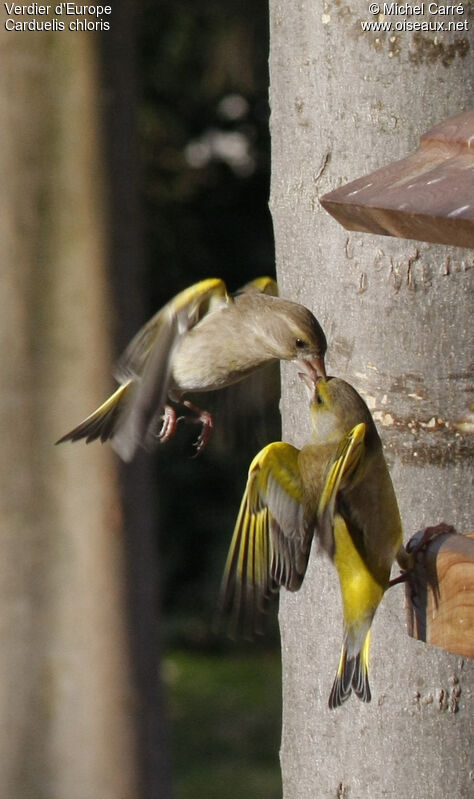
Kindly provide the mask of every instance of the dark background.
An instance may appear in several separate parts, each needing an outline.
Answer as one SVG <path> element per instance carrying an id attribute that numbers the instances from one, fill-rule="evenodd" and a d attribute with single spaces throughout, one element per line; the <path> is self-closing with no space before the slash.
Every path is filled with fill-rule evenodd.
<path id="1" fill-rule="evenodd" d="M 144 2 L 137 18 L 136 74 L 138 83 L 137 146 L 140 175 L 139 205 L 142 222 L 144 273 L 144 320 L 150 316 L 174 294 L 203 277 L 219 276 L 234 290 L 257 275 L 274 274 L 273 237 L 268 205 L 270 160 L 267 56 L 268 52 L 267 6 L 230 0 L 223 2 Z M 230 418 L 228 409 L 236 390 L 227 398 L 216 397 L 216 436 L 208 451 L 197 459 L 191 457 L 198 428 L 182 426 L 170 446 L 158 453 L 158 490 L 160 498 L 160 550 L 167 569 L 163 574 L 163 603 L 168 616 L 181 614 L 200 627 L 207 611 L 215 602 L 215 593 L 250 460 L 258 442 L 253 436 L 232 435 L 233 424 L 247 432 L 252 420 Z M 207 406 L 213 401 L 208 396 L 199 398 Z"/>
<path id="2" fill-rule="evenodd" d="M 105 146 L 104 161 L 108 172 L 111 246 L 110 281 L 114 314 L 114 347 L 117 357 L 138 328 L 179 290 L 206 277 L 222 277 L 232 291 L 258 275 L 274 275 L 273 233 L 268 206 L 270 171 L 268 84 L 268 13 L 266 5 L 235 0 L 190 2 L 119 0 L 114 7 L 113 26 L 101 39 Z M 265 389 L 266 403 L 252 402 L 242 414 L 243 394 L 237 387 L 217 399 L 199 397 L 201 404 L 215 412 L 216 428 L 209 447 L 197 458 L 193 458 L 193 443 L 199 431 L 194 425 L 180 425 L 174 438 L 151 457 L 146 453 L 121 470 L 129 567 L 130 625 L 137 684 L 142 697 L 142 748 L 149 787 L 163 780 L 161 759 L 152 752 L 163 745 L 157 714 L 165 714 L 169 722 L 169 746 L 175 795 L 184 799 L 198 796 L 275 797 L 281 795 L 278 765 L 281 702 L 279 649 L 275 613 L 271 614 L 268 634 L 257 642 L 234 642 L 212 630 L 220 580 L 250 461 L 262 445 L 280 436 L 278 405 L 278 375 L 270 374 Z M 156 673 L 156 653 L 161 653 L 164 700 Z"/>

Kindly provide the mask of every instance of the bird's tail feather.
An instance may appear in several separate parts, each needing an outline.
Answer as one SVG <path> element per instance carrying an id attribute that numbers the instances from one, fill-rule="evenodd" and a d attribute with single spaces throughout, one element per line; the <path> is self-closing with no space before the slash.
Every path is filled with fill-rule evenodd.
<path id="1" fill-rule="evenodd" d="M 98 408 L 76 427 L 58 440 L 56 444 L 62 443 L 66 441 L 76 441 L 84 438 L 87 444 L 99 438 L 103 443 L 113 437 L 118 425 L 118 421 L 124 409 L 127 399 L 127 393 L 132 381 L 128 381 L 122 385 Z"/>
<path id="2" fill-rule="evenodd" d="M 353 655 L 348 654 L 346 638 L 344 641 L 337 673 L 333 684 L 328 703 L 330 709 L 334 709 L 342 705 L 349 697 L 352 691 L 364 702 L 371 702 L 371 695 L 368 677 L 368 661 L 370 642 L 370 629 L 366 636 L 362 647 L 358 652 Z"/>

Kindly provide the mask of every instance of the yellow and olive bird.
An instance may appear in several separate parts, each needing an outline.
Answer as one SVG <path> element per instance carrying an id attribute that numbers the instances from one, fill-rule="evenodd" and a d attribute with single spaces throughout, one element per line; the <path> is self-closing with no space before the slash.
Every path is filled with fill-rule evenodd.
<path id="1" fill-rule="evenodd" d="M 338 707 L 353 693 L 367 703 L 371 698 L 368 676 L 370 629 L 375 612 L 389 584 L 392 564 L 402 544 L 402 527 L 396 498 L 377 430 L 365 402 L 351 385 L 335 377 L 320 379 L 316 374 L 311 380 L 304 375 L 311 392 L 310 407 L 313 442 L 300 449 L 283 442 L 272 443 L 258 453 L 251 465 L 226 564 L 220 598 L 220 614 L 231 609 L 234 628 L 259 632 L 267 598 L 282 586 L 291 591 L 299 590 L 305 575 L 313 538 L 332 560 L 339 576 L 344 622 L 343 642 L 339 665 L 329 699 L 330 709 Z"/>
<path id="2" fill-rule="evenodd" d="M 158 441 L 166 441 L 174 434 L 178 418 L 171 402 L 182 404 L 197 415 L 191 420 L 202 422 L 202 431 L 196 443 L 198 451 L 204 447 L 213 424 L 211 415 L 183 397 L 190 392 L 206 392 L 220 389 L 240 381 L 265 364 L 280 360 L 297 361 L 300 369 L 325 375 L 324 358 L 327 346 L 323 330 L 312 313 L 305 306 L 277 297 L 276 281 L 263 277 L 254 280 L 233 296 L 229 294 L 224 282 L 219 279 L 206 279 L 182 291 L 157 312 L 134 337 L 117 365 L 115 376 L 120 385 L 102 405 L 56 443 L 85 439 L 87 443 L 96 439 L 109 440 L 123 460 L 131 461 L 139 446 L 149 447 Z"/>

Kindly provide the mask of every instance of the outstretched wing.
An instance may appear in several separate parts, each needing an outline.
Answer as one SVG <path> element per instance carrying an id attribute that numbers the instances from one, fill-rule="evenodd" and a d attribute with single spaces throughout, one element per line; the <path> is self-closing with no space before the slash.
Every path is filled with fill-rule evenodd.
<path id="1" fill-rule="evenodd" d="M 250 467 L 247 481 L 225 567 L 221 589 L 219 606 L 220 614 L 232 609 L 232 628 L 235 633 L 242 628 L 247 635 L 260 630 L 268 596 L 283 586 L 292 591 L 299 589 L 305 573 L 309 555 L 312 531 L 308 530 L 305 523 L 303 487 L 298 467 L 299 450 L 288 443 L 276 442 L 265 447 L 254 459 Z"/>
<path id="2" fill-rule="evenodd" d="M 163 307 L 138 333 L 127 348 L 117 367 L 116 376 L 121 383 L 131 379 L 138 381 L 131 400 L 127 407 L 120 426 L 113 439 L 113 446 L 124 461 L 131 460 L 139 445 L 149 442 L 155 418 L 162 410 L 168 395 L 174 353 L 183 335 L 201 320 L 203 316 L 233 301 L 227 293 L 224 282 L 219 279 L 207 279 L 184 290 Z"/>
<path id="3" fill-rule="evenodd" d="M 161 349 L 161 340 L 169 342 L 169 327 L 174 325 L 177 317 L 180 324 L 176 331 L 177 334 L 185 332 L 195 325 L 209 312 L 227 304 L 230 300 L 224 281 L 217 278 L 210 278 L 192 285 L 175 296 L 154 315 L 138 332 L 129 344 L 117 363 L 114 374 L 118 382 L 124 382 L 128 379 L 134 379 L 142 376 L 148 360 L 153 350 Z"/>
<path id="4" fill-rule="evenodd" d="M 336 511 L 336 505 L 338 494 L 353 481 L 361 464 L 361 460 L 364 453 L 364 446 L 366 431 L 365 423 L 360 423 L 350 430 L 341 440 L 333 459 L 329 465 L 318 507 L 318 521 L 317 528 L 318 540 L 322 547 L 332 558 L 334 554 L 334 519 Z"/>

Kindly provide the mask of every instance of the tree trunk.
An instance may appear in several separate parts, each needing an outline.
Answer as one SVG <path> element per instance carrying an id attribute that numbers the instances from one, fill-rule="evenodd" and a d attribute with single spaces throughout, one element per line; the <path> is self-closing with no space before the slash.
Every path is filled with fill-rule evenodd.
<path id="1" fill-rule="evenodd" d="M 2 731 L 0 742 L 0 795 L 6 799 L 85 799 L 130 799 L 137 796 L 133 718 L 135 707 L 131 684 L 124 605 L 124 575 L 122 525 L 114 458 L 109 448 L 76 446 L 53 447 L 55 439 L 105 397 L 109 385 L 108 304 L 104 271 L 105 262 L 103 185 L 97 119 L 97 86 L 94 37 L 84 33 L 5 32 L 0 33 L 0 112 L 0 161 L 1 179 L 0 239 L 2 270 L 0 285 L 0 367 L 2 374 L 0 475 L 2 488 L 0 503 L 2 554 L 0 570 L 1 613 L 0 700 Z"/>
<path id="2" fill-rule="evenodd" d="M 104 115 L 107 138 L 107 155 L 110 220 L 109 278 L 113 296 L 115 357 L 121 354 L 133 336 L 149 316 L 146 299 L 149 288 L 145 279 L 142 217 L 139 200 L 141 179 L 137 139 L 137 110 L 140 99 L 136 71 L 137 7 L 134 0 L 115 0 L 112 29 L 102 39 L 102 61 L 105 96 Z M 160 637 L 161 599 L 159 582 L 160 566 L 157 549 L 158 510 L 155 462 L 148 453 L 140 452 L 132 463 L 120 465 L 120 486 L 124 515 L 123 521 L 127 564 L 128 606 L 133 657 L 132 665 L 137 701 L 140 783 L 140 796 L 144 799 L 167 799 L 172 793 L 165 719 L 165 701 L 160 668 L 161 645 Z"/>
<path id="3" fill-rule="evenodd" d="M 350 6 L 271 2 L 271 124 L 273 169 L 271 199 L 281 293 L 310 306 L 328 333 L 328 371 L 349 380 L 365 396 L 379 425 L 399 501 L 407 540 L 418 528 L 444 520 L 455 524 L 460 531 L 473 528 L 469 505 L 472 492 L 472 446 L 467 435 L 458 435 L 449 424 L 470 408 L 472 377 L 472 251 L 344 231 L 320 206 L 317 198 L 333 188 L 412 152 L 418 145 L 419 137 L 436 123 L 467 108 L 472 99 L 474 31 L 454 34 L 411 33 L 383 34 L 363 33 L 359 21 L 369 19 L 368 5 L 358 0 Z M 303 590 L 293 595 L 282 592 L 280 610 L 283 662 L 283 730 L 281 756 L 285 799 L 336 797 L 467 797 L 473 789 L 473 663 L 407 637 L 402 587 L 390 589 L 379 608 L 373 627 L 371 662 L 372 704 L 364 705 L 354 696 L 338 711 L 328 711 L 327 702 L 338 661 L 342 635 L 342 620 L 337 577 L 332 565 L 313 551 Z M 284 369 L 283 401 L 284 438 L 300 446 L 309 438 L 309 422 L 306 397 L 293 370 Z"/>

